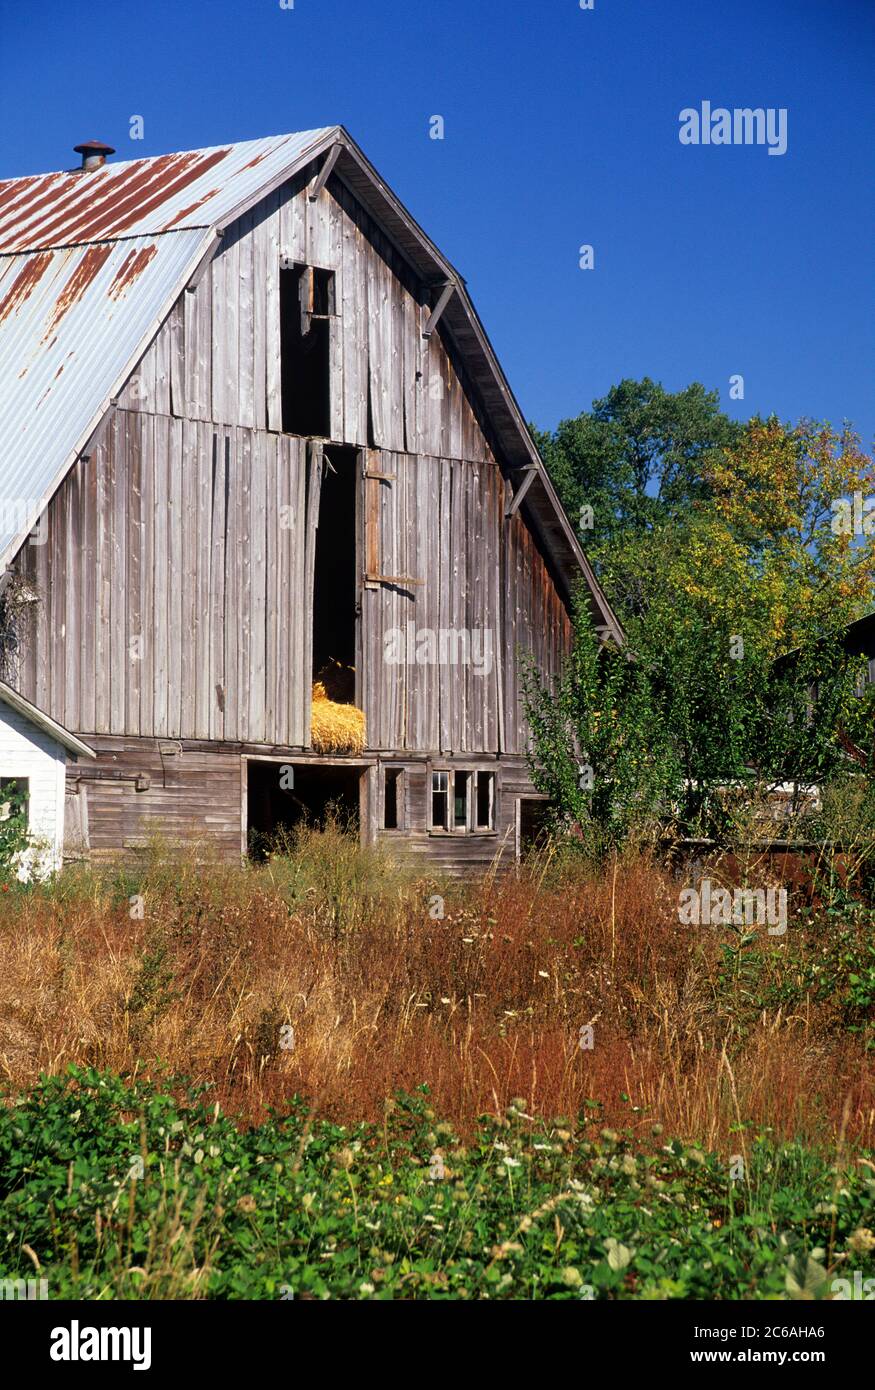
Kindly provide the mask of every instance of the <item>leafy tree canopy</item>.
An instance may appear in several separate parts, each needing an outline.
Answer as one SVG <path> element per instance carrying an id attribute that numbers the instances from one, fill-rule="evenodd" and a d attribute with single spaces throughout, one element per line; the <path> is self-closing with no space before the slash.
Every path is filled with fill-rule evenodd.
<path id="1" fill-rule="evenodd" d="M 589 506 L 593 508 L 579 535 L 628 636 L 627 653 L 599 651 L 586 619 L 579 619 L 575 649 L 556 690 L 530 684 L 529 701 L 539 784 L 590 842 L 620 842 L 632 825 L 675 809 L 687 828 L 713 826 L 713 792 L 728 787 L 762 788 L 784 781 L 820 783 L 844 771 L 848 739 L 859 748 L 871 744 L 873 693 L 856 698 L 860 661 L 846 657 L 841 642 L 844 626 L 872 606 L 875 518 L 862 509 L 875 487 L 872 462 L 851 427 L 804 420 L 793 426 L 769 417 L 736 425 L 720 412 L 717 395 L 696 384 L 674 395 L 648 379 L 622 382 L 582 415 L 537 440 L 574 523 Z M 592 787 L 580 782 L 579 765 L 591 768 Z"/>
<path id="2" fill-rule="evenodd" d="M 561 422 L 554 433 L 534 431 L 535 438 L 568 513 L 576 522 L 582 506 L 592 506 L 595 524 L 589 537 L 597 553 L 620 533 L 648 531 L 652 526 L 688 512 L 693 503 L 708 496 L 708 464 L 738 437 L 741 427 L 719 410 L 719 395 L 697 383 L 673 394 L 648 377 L 639 382 L 626 378 L 593 404 L 592 410 Z"/>

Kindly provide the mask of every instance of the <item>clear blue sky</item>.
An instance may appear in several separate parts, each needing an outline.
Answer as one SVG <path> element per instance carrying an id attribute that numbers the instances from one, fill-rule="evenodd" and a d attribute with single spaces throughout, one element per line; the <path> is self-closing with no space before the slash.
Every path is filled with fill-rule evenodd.
<path id="1" fill-rule="evenodd" d="M 875 432 L 875 324 L 872 289 L 875 0 L 595 0 L 594 11 L 581 11 L 577 0 L 295 0 L 291 10 L 272 0 L 0 0 L 0 177 L 71 166 L 71 146 L 94 136 L 115 145 L 120 159 L 342 122 L 466 280 L 525 414 L 543 428 L 579 411 L 623 377 L 650 375 L 674 390 L 696 379 L 718 389 L 730 413 L 851 418 L 869 445 Z M 682 147 L 678 112 L 705 99 L 715 106 L 788 108 L 788 152 L 770 157 L 764 147 Z M 744 375 L 745 401 L 728 401 L 729 377 Z M 578 246 L 595 246 L 595 270 L 578 268 Z M 439 113 L 445 120 L 445 140 L 429 139 L 429 118 Z M 144 116 L 145 140 L 129 140 L 130 116 Z"/>

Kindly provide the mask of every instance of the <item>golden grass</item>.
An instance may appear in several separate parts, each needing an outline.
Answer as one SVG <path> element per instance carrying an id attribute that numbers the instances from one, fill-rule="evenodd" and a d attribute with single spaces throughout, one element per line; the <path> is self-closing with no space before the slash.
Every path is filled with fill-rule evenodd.
<path id="1" fill-rule="evenodd" d="M 732 1002 L 717 990 L 721 946 L 717 934 L 677 922 L 677 884 L 652 864 L 635 859 L 592 875 L 544 868 L 466 885 L 438 883 L 358 845 L 332 825 L 322 834 L 302 832 L 290 853 L 257 868 L 166 856 L 126 880 L 116 870 L 69 872 L 54 889 L 0 900 L 0 1077 L 14 1090 L 72 1062 L 127 1071 L 165 1067 L 214 1084 L 224 1106 L 253 1120 L 299 1091 L 321 1112 L 342 1120 L 379 1119 L 388 1095 L 428 1083 L 438 1110 L 464 1133 L 482 1111 L 500 1113 L 513 1096 L 525 1097 L 531 1113 L 568 1115 L 595 1101 L 607 1123 L 648 1131 L 655 1120 L 678 1136 L 714 1146 L 733 1143 L 740 1126 L 770 1127 L 776 1134 L 828 1141 L 840 1134 L 869 1145 L 875 1137 L 875 1067 L 857 1039 L 838 1032 L 828 1004 L 771 1011 L 741 1027 Z M 443 920 L 429 915 L 436 892 L 446 900 Z M 594 1047 L 580 1048 L 580 1028 L 592 1023 Z"/>
<path id="2" fill-rule="evenodd" d="M 314 751 L 321 753 L 336 753 L 359 754 L 364 750 L 366 734 L 365 713 L 352 704 L 339 703 L 329 699 L 323 681 L 315 681 L 312 690 L 311 741 Z"/>

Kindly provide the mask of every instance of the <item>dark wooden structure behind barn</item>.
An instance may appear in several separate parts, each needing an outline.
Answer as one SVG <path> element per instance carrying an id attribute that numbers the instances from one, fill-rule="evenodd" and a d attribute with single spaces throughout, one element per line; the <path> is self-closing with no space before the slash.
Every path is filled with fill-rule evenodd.
<path id="1" fill-rule="evenodd" d="M 867 659 L 867 669 L 868 683 L 875 683 L 875 613 L 866 616 L 848 625 L 845 631 L 844 644 L 846 650 L 853 655 L 864 655 Z"/>
<path id="2" fill-rule="evenodd" d="M 210 837 L 230 855 L 245 850 L 248 834 L 336 801 L 359 813 L 363 837 L 392 836 L 454 870 L 517 851 L 533 809 L 520 685 L 523 652 L 552 676 L 569 648 L 571 591 L 581 576 L 588 585 L 594 625 L 622 637 L 554 493 L 461 279 L 403 208 L 343 129 L 337 128 L 116 165 L 90 153 L 82 170 L 0 183 L 0 349 L 5 413 L 0 442 L 3 496 L 17 499 L 17 525 L 2 525 L 4 561 L 33 582 L 40 596 L 16 683 L 24 695 L 95 747 L 96 764 L 68 769 L 68 823 L 90 853 L 137 848 L 155 830 L 183 839 Z M 328 656 L 355 668 L 353 700 L 366 714 L 367 745 L 358 757 L 316 754 L 310 742 L 311 683 Z M 281 768 L 290 766 L 295 790 L 281 784 Z"/>

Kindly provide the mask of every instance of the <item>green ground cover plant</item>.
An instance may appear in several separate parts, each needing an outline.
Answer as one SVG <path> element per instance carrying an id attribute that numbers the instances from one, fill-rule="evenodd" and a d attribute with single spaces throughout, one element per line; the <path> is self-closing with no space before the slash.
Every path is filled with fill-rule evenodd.
<path id="1" fill-rule="evenodd" d="M 300 1099 L 258 1125 L 240 1129 L 201 1089 L 168 1079 L 162 1084 L 72 1066 L 64 1076 L 47 1077 L 0 1110 L 0 1278 L 46 1277 L 52 1298 L 385 1299 L 772 1299 L 832 1297 L 832 1280 L 854 1270 L 875 1272 L 875 1239 L 869 1229 L 875 1197 L 875 1165 L 840 1147 L 830 1155 L 751 1131 L 737 1135 L 738 1154 L 716 1154 L 671 1140 L 636 1114 L 626 1132 L 603 1129 L 595 1102 L 573 1117 L 534 1118 L 517 1099 L 498 1117 L 482 1116 L 474 1139 L 464 1144 L 431 1108 L 426 1088 L 388 1101 L 382 1123 L 345 1126 L 314 1118 Z"/>

